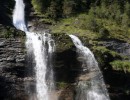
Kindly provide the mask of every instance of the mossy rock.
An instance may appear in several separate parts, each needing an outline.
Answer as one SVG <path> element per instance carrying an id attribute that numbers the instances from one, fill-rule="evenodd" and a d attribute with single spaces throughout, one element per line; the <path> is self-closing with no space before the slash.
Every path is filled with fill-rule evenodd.
<path id="1" fill-rule="evenodd" d="M 126 72 L 130 72 L 130 62 L 129 61 L 117 60 L 112 61 L 114 62 L 110 62 L 111 66 L 112 66 L 113 70 L 124 71 L 126 74 Z"/>
<path id="2" fill-rule="evenodd" d="M 65 50 L 70 49 L 73 45 L 73 43 L 71 39 L 67 34 L 63 33 L 59 34 L 60 33 L 51 33 L 53 38 L 54 38 L 54 39 L 56 43 L 56 50 L 57 52 L 61 52 Z"/>
<path id="3" fill-rule="evenodd" d="M 21 37 L 26 35 L 25 34 L 23 31 L 17 30 L 17 29 L 13 27 L 0 25 L 0 37 L 3 38 L 1 37 L 6 38 L 17 37 Z"/>
<path id="4" fill-rule="evenodd" d="M 110 65 L 108 64 L 114 60 L 119 60 L 123 59 L 124 56 L 123 56 L 118 53 L 114 51 L 110 50 L 103 46 L 93 46 L 92 50 L 94 53 L 97 59 L 97 61 L 98 61 L 100 66 L 104 68 L 103 69 L 108 66 Z"/>

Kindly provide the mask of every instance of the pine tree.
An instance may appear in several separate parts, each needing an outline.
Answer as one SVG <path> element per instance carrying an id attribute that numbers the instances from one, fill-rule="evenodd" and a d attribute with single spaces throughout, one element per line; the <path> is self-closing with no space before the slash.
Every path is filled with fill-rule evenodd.
<path id="1" fill-rule="evenodd" d="M 55 1 L 51 1 L 50 7 L 48 7 L 48 11 L 47 12 L 48 16 L 54 19 L 58 18 L 57 17 L 57 3 Z"/>
<path id="2" fill-rule="evenodd" d="M 43 5 L 42 0 L 32 0 L 32 4 L 33 6 L 35 11 L 41 13 L 43 10 Z"/>
<path id="3" fill-rule="evenodd" d="M 70 15 L 76 13 L 74 11 L 75 5 L 75 1 L 73 0 L 64 0 L 62 10 L 63 8 L 63 16 L 65 17 L 69 17 Z"/>
<path id="4" fill-rule="evenodd" d="M 130 6 L 129 2 L 126 2 L 124 9 L 124 13 L 126 13 L 130 19 Z"/>
<path id="5" fill-rule="evenodd" d="M 126 29 L 127 29 L 129 25 L 129 20 L 130 22 L 129 17 L 125 12 L 122 17 L 122 26 Z"/>
<path id="6" fill-rule="evenodd" d="M 45 13 L 49 5 L 51 0 L 32 0 L 32 4 L 34 8 L 35 11 L 39 13 Z"/>

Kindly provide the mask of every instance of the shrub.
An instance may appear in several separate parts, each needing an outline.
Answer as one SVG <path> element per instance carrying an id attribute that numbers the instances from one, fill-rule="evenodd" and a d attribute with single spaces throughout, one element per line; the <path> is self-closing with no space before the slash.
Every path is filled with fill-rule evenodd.
<path id="1" fill-rule="evenodd" d="M 63 89 L 68 86 L 68 83 L 62 82 L 57 82 L 57 85 L 58 89 Z"/>
<path id="2" fill-rule="evenodd" d="M 40 14 L 43 10 L 43 7 L 42 0 L 32 0 L 32 4 L 36 12 L 40 12 Z"/>
<path id="3" fill-rule="evenodd" d="M 73 0 L 64 0 L 62 10 L 63 8 L 63 15 L 64 17 L 68 17 L 72 14 L 74 13 L 75 3 Z"/>
<path id="4" fill-rule="evenodd" d="M 109 36 L 110 35 L 108 30 L 107 29 L 103 27 L 103 28 L 100 29 L 99 32 L 101 38 L 104 39 L 108 38 Z"/>
<path id="5" fill-rule="evenodd" d="M 85 19 L 84 17 L 79 19 L 80 22 L 78 26 L 82 29 L 84 29 L 87 30 L 85 29 L 90 30 L 94 32 L 99 32 L 99 30 L 100 26 L 94 18 L 95 17 L 89 16 L 88 15 Z"/>
<path id="6" fill-rule="evenodd" d="M 126 72 L 130 72 L 130 62 L 128 61 L 114 60 L 116 61 L 114 61 L 110 63 L 113 69 L 118 70 L 123 70 L 126 74 Z"/>

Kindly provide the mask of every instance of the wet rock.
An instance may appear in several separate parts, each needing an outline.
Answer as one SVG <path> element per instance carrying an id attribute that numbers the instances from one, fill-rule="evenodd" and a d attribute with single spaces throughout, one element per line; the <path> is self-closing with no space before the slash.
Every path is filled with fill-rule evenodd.
<path id="1" fill-rule="evenodd" d="M 24 87 L 24 82 L 29 82 L 35 80 L 31 78 L 28 78 L 27 73 L 26 75 L 27 70 L 25 58 L 26 58 L 26 54 L 24 50 L 25 50 L 25 46 L 23 46 L 23 40 L 22 42 L 20 38 L 0 38 L 0 81 L 0 96 L 1 100 L 25 100 L 24 97 L 28 96 L 28 94 L 24 91 L 26 91 Z M 27 98 L 26 100 L 28 100 Z"/>
<path id="2" fill-rule="evenodd" d="M 24 64 L 25 60 L 25 55 L 22 55 L 20 54 L 16 56 L 16 62 L 23 62 Z"/>
<path id="3" fill-rule="evenodd" d="M 15 60 L 15 55 L 12 55 L 8 57 L 7 58 L 6 60 L 10 62 L 16 61 Z"/>
<path id="4" fill-rule="evenodd" d="M 67 87 L 61 91 L 60 90 L 60 94 L 58 100 L 74 100 L 75 96 L 74 98 L 74 87 L 70 85 L 70 86 Z"/>
<path id="5" fill-rule="evenodd" d="M 96 77 L 97 73 L 95 72 L 90 72 L 79 76 L 78 79 L 80 81 L 86 81 L 91 79 L 95 77 Z"/>
<path id="6" fill-rule="evenodd" d="M 121 54 L 129 57 L 130 59 L 130 44 L 123 41 L 115 40 L 110 40 L 106 41 L 103 41 L 102 46 L 104 46 L 111 50 L 115 51 Z"/>

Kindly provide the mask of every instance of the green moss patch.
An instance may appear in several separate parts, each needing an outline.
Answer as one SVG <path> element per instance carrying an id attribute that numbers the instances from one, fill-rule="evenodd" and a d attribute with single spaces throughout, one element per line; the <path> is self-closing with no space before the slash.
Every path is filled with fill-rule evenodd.
<path id="1" fill-rule="evenodd" d="M 122 71 L 123 70 L 126 74 L 126 72 L 130 72 L 130 62 L 128 61 L 114 60 L 116 61 L 114 61 L 110 63 L 113 69 L 116 70 Z"/>
<path id="2" fill-rule="evenodd" d="M 0 37 L 8 38 L 15 37 L 21 37 L 25 36 L 25 33 L 21 31 L 16 29 L 13 27 L 8 26 L 4 26 L 0 24 Z"/>

